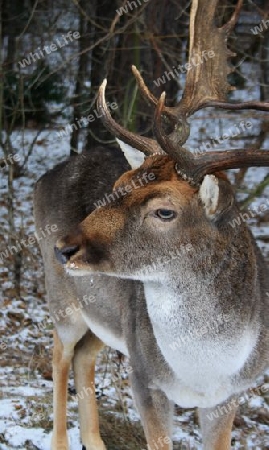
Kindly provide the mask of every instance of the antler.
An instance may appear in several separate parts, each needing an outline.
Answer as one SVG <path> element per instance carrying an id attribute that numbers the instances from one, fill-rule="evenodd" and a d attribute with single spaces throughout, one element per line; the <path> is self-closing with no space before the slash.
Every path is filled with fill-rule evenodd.
<path id="1" fill-rule="evenodd" d="M 134 147 L 149 156 L 155 153 L 165 154 L 165 153 L 156 141 L 147 137 L 143 137 L 137 134 L 130 132 L 116 122 L 112 117 L 106 103 L 105 96 L 105 91 L 107 82 L 105 78 L 99 89 L 97 100 L 97 106 L 98 112 L 101 117 L 102 121 L 108 130 L 115 136 L 121 139 L 126 143 Z"/>
<path id="2" fill-rule="evenodd" d="M 224 109 L 236 110 L 249 109 L 265 111 L 269 111 L 269 103 L 267 102 L 252 101 L 246 102 L 227 102 L 221 101 L 213 100 L 200 104 L 194 112 L 201 109 L 208 107 L 212 107 Z M 149 90 L 145 83 L 143 78 L 136 66 L 132 65 L 132 71 L 136 79 L 137 84 L 143 97 L 153 105 L 157 107 L 158 100 Z M 180 102 L 176 107 L 170 107 L 164 106 L 163 111 L 167 116 L 171 118 L 176 116 L 177 118 L 176 112 L 180 106 Z"/>
<path id="3" fill-rule="evenodd" d="M 227 48 L 227 41 L 228 35 L 235 24 L 243 2 L 243 0 L 238 0 L 237 5 L 230 21 L 222 27 L 218 28 L 215 23 L 215 14 L 218 0 L 193 0 L 191 9 L 190 20 L 190 35 L 189 56 L 185 87 L 183 95 L 181 99 L 175 107 L 163 107 L 163 114 L 167 115 L 174 122 L 175 126 L 174 130 L 170 136 L 173 142 L 180 145 L 184 144 L 189 136 L 189 125 L 186 119 L 198 110 L 206 106 L 213 106 L 220 105 L 226 101 L 227 93 L 232 89 L 227 80 L 227 76 L 233 69 L 227 65 L 227 58 L 234 55 Z M 153 104 L 157 106 L 158 101 L 149 91 L 141 75 L 137 69 L 133 66 L 133 71 L 142 94 L 145 98 Z"/>
<path id="4" fill-rule="evenodd" d="M 177 163 L 177 172 L 193 184 L 199 184 L 206 174 L 227 169 L 254 166 L 269 166 L 269 151 L 257 151 L 253 149 L 216 152 L 207 152 L 202 155 L 194 155 L 181 146 L 186 140 L 188 128 L 187 118 L 200 109 L 210 106 L 234 110 L 249 109 L 269 110 L 269 103 L 256 102 L 236 103 L 227 103 L 226 99 L 228 92 L 232 89 L 227 80 L 227 76 L 231 71 L 227 64 L 227 59 L 232 53 L 227 49 L 227 40 L 228 34 L 234 26 L 238 17 L 243 1 L 239 0 L 230 21 L 220 28 L 215 25 L 214 18 L 218 0 L 193 0 L 190 19 L 190 41 L 189 64 L 193 61 L 194 54 L 199 58 L 206 52 L 213 51 L 215 55 L 213 59 L 207 59 L 187 72 L 185 88 L 182 98 L 174 108 L 165 108 L 165 94 L 163 93 L 158 101 L 150 94 L 142 78 L 137 69 L 133 67 L 133 71 L 141 91 L 148 100 L 157 105 L 154 122 L 154 133 L 160 145 Z M 176 124 L 173 132 L 168 137 L 163 131 L 161 121 L 162 114 L 175 118 Z"/>
<path id="5" fill-rule="evenodd" d="M 214 173 L 221 170 L 254 166 L 269 166 L 269 152 L 264 150 L 256 151 L 255 149 L 219 151 L 207 152 L 201 155 L 194 155 L 183 147 L 176 146 L 170 138 L 163 132 L 161 122 L 161 115 L 163 110 L 165 98 L 165 93 L 162 93 L 156 109 L 154 120 L 154 129 L 156 137 L 159 143 L 176 162 L 176 170 L 182 177 L 190 182 L 190 184 L 199 185 L 205 175 Z"/>
<path id="6" fill-rule="evenodd" d="M 149 91 L 140 73 L 135 66 L 132 67 L 133 73 L 143 96 L 156 107 L 154 122 L 154 130 L 157 141 L 129 132 L 115 122 L 112 118 L 105 102 L 105 95 L 106 79 L 101 86 L 98 98 L 98 109 L 104 123 L 111 132 L 128 144 L 149 155 L 156 153 L 168 153 L 177 163 L 176 168 L 179 174 L 193 184 L 199 184 L 206 174 L 227 169 L 254 166 L 269 166 L 269 151 L 257 151 L 253 149 L 216 152 L 208 152 L 202 155 L 194 155 L 182 146 L 186 141 L 189 135 L 189 125 L 187 120 L 195 111 L 207 107 L 216 107 L 234 110 L 248 109 L 269 110 L 269 103 L 252 101 L 243 103 L 227 103 L 226 99 L 228 92 L 232 89 L 227 80 L 227 75 L 232 71 L 227 62 L 227 58 L 234 55 L 227 48 L 227 41 L 228 35 L 236 23 L 243 1 L 239 0 L 231 19 L 220 28 L 215 25 L 215 16 L 218 0 L 193 0 L 190 18 L 190 36 L 189 67 L 186 78 L 186 84 L 182 98 L 175 107 L 165 107 L 165 92 L 158 101 Z M 174 123 L 174 128 L 171 134 L 167 135 L 163 132 L 161 120 L 162 115 L 166 115 Z M 210 52 L 214 54 L 214 58 L 203 58 Z"/>

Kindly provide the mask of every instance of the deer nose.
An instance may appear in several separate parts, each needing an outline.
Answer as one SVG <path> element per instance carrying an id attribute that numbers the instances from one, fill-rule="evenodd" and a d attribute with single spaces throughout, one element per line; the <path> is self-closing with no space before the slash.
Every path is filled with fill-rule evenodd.
<path id="1" fill-rule="evenodd" d="M 62 264 L 66 264 L 71 258 L 73 256 L 77 253 L 80 248 L 80 246 L 78 245 L 66 246 L 61 248 L 56 245 L 54 248 L 55 255 L 58 261 Z"/>

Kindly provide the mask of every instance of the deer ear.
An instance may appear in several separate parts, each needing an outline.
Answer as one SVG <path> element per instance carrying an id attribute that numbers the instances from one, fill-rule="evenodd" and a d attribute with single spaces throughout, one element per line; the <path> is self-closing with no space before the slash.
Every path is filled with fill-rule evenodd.
<path id="1" fill-rule="evenodd" d="M 224 214 L 229 212 L 234 204 L 235 199 L 231 185 L 228 181 L 217 177 L 213 175 L 206 175 L 203 181 L 199 191 L 199 196 L 204 206 L 205 212 L 207 217 L 211 220 L 216 221 L 221 218 Z"/>
<path id="2" fill-rule="evenodd" d="M 116 138 L 116 140 L 124 154 L 125 157 L 130 165 L 132 169 L 136 169 L 140 167 L 143 164 L 145 157 L 144 153 L 143 153 L 120 140 L 121 139 Z"/>
<path id="3" fill-rule="evenodd" d="M 209 219 L 214 219 L 218 208 L 220 192 L 219 185 L 219 180 L 213 175 L 206 175 L 203 180 L 202 184 L 199 191 L 199 196 L 204 206 L 206 214 Z"/>

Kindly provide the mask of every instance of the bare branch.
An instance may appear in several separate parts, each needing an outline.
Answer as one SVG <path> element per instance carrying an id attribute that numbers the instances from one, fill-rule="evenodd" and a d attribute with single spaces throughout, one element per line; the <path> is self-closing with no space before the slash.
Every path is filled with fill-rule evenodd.
<path id="1" fill-rule="evenodd" d="M 243 4 L 243 0 L 238 0 L 235 10 L 230 20 L 222 27 L 226 32 L 228 34 L 229 34 L 236 24 L 241 10 Z"/>

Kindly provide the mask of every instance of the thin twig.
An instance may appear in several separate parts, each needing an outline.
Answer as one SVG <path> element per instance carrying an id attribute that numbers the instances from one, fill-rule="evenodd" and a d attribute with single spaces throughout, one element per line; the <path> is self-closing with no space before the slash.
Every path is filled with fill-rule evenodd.
<path id="1" fill-rule="evenodd" d="M 139 9 L 138 14 L 133 16 L 124 26 L 115 31 L 115 27 L 120 18 L 120 14 L 116 14 L 112 22 L 108 32 L 105 36 L 102 37 L 89 47 L 88 47 L 79 53 L 70 57 L 66 61 L 51 72 L 45 77 L 43 78 L 39 84 L 37 84 L 37 87 L 43 82 L 49 78 L 52 75 L 65 67 L 67 63 L 71 62 L 72 61 L 79 56 L 92 50 L 103 42 L 104 42 L 112 38 L 113 36 L 124 33 L 127 28 L 134 22 L 136 21 L 140 13 L 144 10 L 147 5 L 147 2 L 144 6 Z"/>

